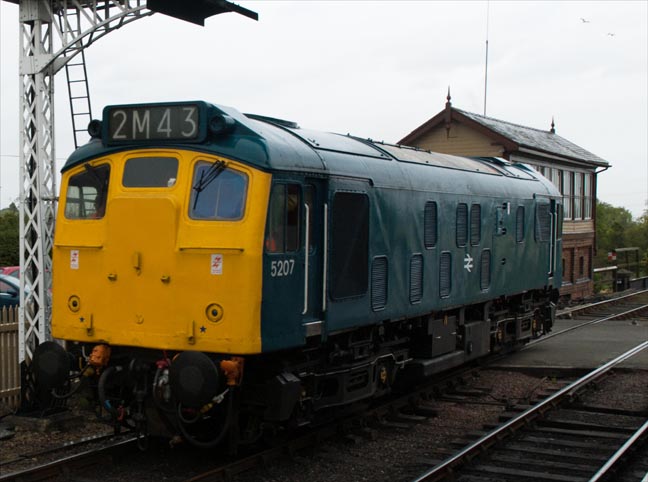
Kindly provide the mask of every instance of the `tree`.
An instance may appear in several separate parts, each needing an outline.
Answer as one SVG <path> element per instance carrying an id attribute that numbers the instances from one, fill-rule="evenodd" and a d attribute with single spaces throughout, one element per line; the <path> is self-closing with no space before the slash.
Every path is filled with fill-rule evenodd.
<path id="1" fill-rule="evenodd" d="M 648 267 L 648 210 L 646 210 L 642 216 L 631 226 L 627 233 L 627 240 L 629 245 L 639 247 L 642 258 L 642 264 L 644 267 Z"/>
<path id="2" fill-rule="evenodd" d="M 597 201 L 596 233 L 598 250 L 595 262 L 595 266 L 606 266 L 607 262 L 607 253 L 617 248 L 630 247 L 639 247 L 643 268 L 645 271 L 648 261 L 648 210 L 638 219 L 634 221 L 631 214 L 627 209 L 613 206 L 601 201 Z"/>
<path id="3" fill-rule="evenodd" d="M 633 224 L 632 215 L 627 209 L 613 206 L 607 203 L 601 201 L 597 201 L 596 224 L 597 245 L 599 254 L 602 250 L 606 256 L 607 252 L 620 247 L 627 247 L 627 231 Z"/>
<path id="4" fill-rule="evenodd" d="M 0 266 L 17 266 L 19 262 L 19 214 L 15 205 L 11 204 L 9 208 L 0 211 Z"/>

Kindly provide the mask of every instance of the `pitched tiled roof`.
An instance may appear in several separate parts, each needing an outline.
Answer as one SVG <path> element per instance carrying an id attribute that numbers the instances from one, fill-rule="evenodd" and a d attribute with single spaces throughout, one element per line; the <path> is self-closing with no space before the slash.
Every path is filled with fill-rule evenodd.
<path id="1" fill-rule="evenodd" d="M 509 139 L 517 144 L 521 146 L 575 159 L 607 166 L 608 162 L 562 137 L 552 132 L 531 128 L 457 109 L 453 107 L 454 111 Z"/>

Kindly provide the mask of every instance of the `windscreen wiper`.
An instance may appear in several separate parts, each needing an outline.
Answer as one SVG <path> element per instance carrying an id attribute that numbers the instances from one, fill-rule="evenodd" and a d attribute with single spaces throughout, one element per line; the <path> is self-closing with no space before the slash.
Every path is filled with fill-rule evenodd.
<path id="1" fill-rule="evenodd" d="M 199 179 L 193 187 L 196 192 L 193 209 L 195 209 L 199 195 L 203 190 L 225 170 L 226 166 L 226 162 L 221 160 L 213 162 L 209 168 L 209 169 L 202 171 Z"/>

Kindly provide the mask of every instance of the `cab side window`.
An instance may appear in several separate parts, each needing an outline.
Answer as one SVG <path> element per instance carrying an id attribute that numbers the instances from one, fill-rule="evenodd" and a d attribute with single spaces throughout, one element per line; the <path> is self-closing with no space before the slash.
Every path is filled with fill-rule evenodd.
<path id="1" fill-rule="evenodd" d="M 267 231 L 265 243 L 266 251 L 270 253 L 282 253 L 298 251 L 300 246 L 299 240 L 300 234 L 299 225 L 300 215 L 301 197 L 300 186 L 297 184 L 277 184 L 272 187 L 268 216 Z"/>
<path id="2" fill-rule="evenodd" d="M 64 214 L 67 219 L 99 219 L 103 218 L 105 214 L 108 189 L 110 174 L 110 166 L 105 164 L 94 167 L 86 163 L 85 170 L 70 177 L 67 188 Z"/>

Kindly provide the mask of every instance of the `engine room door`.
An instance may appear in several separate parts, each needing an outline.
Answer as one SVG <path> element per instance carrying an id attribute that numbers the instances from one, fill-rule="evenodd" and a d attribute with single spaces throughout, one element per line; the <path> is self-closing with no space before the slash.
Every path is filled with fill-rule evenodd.
<path id="1" fill-rule="evenodd" d="M 304 304 L 302 312 L 302 321 L 307 335 L 316 335 L 321 333 L 323 328 L 323 315 L 324 307 L 322 303 L 323 295 L 323 262 L 325 246 L 324 235 L 325 229 L 324 225 L 326 213 L 324 212 L 325 206 L 324 200 L 326 191 L 322 182 L 318 180 L 307 179 L 303 187 L 303 214 L 302 218 L 304 229 L 303 243 L 304 247 L 303 253 L 305 270 L 304 277 Z"/>

